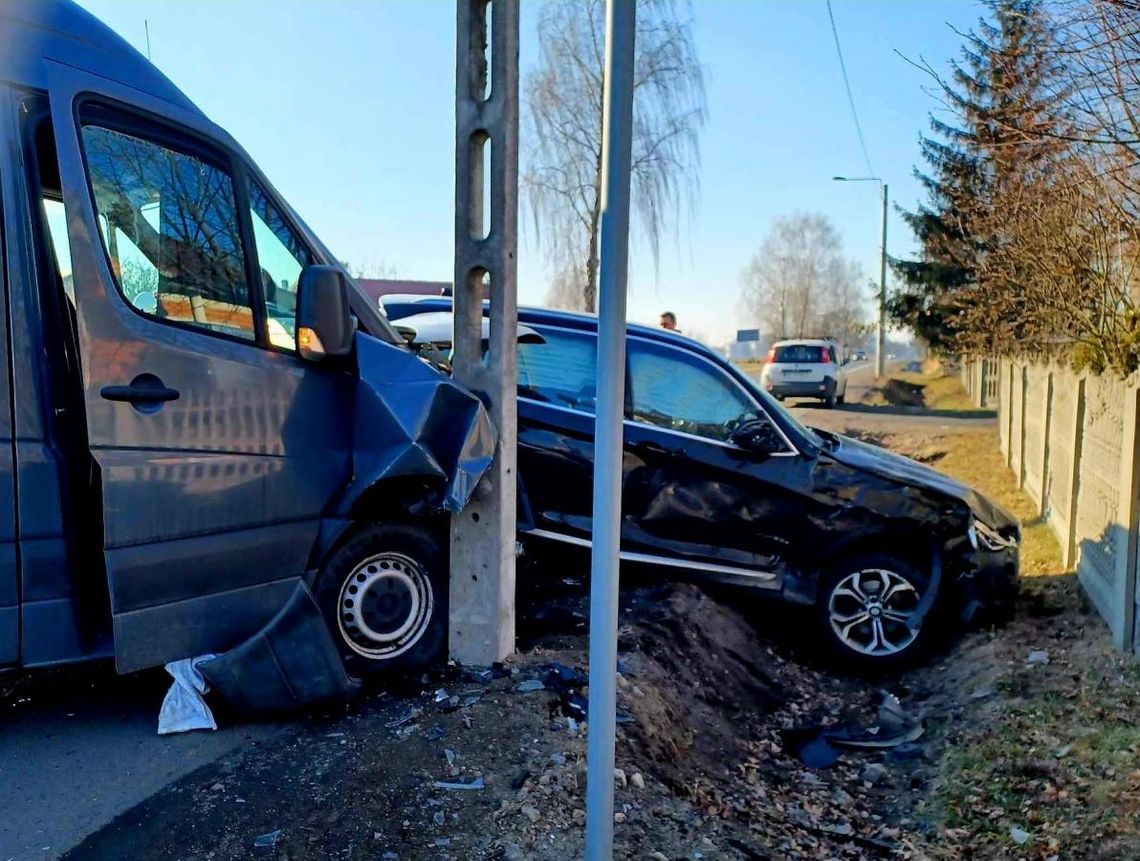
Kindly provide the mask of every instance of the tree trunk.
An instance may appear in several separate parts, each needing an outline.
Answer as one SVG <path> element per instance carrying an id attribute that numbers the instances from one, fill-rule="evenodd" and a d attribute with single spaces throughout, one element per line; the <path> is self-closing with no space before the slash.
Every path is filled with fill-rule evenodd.
<path id="1" fill-rule="evenodd" d="M 597 311 L 597 297 L 599 258 L 598 251 L 598 234 L 600 214 L 596 205 L 591 217 L 591 224 L 586 276 L 584 287 L 583 302 L 584 310 L 588 312 L 593 313 Z"/>

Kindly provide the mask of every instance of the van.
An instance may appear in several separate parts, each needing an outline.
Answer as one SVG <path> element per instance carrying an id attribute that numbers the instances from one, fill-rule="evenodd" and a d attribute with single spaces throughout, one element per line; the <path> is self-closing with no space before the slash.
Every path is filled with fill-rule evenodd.
<path id="1" fill-rule="evenodd" d="M 91 15 L 65 0 L 0 0 L 0 364 L 0 667 L 40 666 L 113 656 L 121 672 L 236 647 L 268 624 L 303 584 L 311 591 L 347 664 L 360 673 L 421 666 L 439 656 L 447 636 L 447 515 L 461 508 L 493 455 L 494 434 L 480 400 L 419 360 L 233 139 L 213 123 L 142 56 Z"/>

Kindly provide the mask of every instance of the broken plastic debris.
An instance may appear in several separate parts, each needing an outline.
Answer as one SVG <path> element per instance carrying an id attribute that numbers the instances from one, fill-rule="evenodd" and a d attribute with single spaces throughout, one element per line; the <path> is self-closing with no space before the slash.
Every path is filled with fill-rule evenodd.
<path id="1" fill-rule="evenodd" d="M 360 683 L 346 674 L 341 656 L 323 615 L 304 582 L 299 582 L 286 604 L 261 630 L 236 647 L 199 666 L 203 676 L 232 709 L 248 713 L 274 712 L 321 700 L 346 699 L 360 689 Z"/>
<path id="2" fill-rule="evenodd" d="M 1046 650 L 1031 650 L 1028 654 L 1026 663 L 1032 665 L 1047 665 L 1050 661 L 1050 653 Z"/>
<path id="3" fill-rule="evenodd" d="M 888 693 L 884 693 L 875 725 L 865 728 L 844 724 L 828 726 L 818 725 L 780 730 L 785 748 L 811 768 L 824 768 L 832 765 L 840 758 L 837 748 L 862 750 L 891 749 L 913 742 L 924 734 L 924 726 L 905 711 L 897 697 Z M 915 748 L 914 756 L 922 756 L 922 749 Z"/>
<path id="4" fill-rule="evenodd" d="M 1027 831 L 1017 826 L 1013 826 L 1010 831 L 1010 835 L 1012 840 L 1019 845 L 1023 845 L 1029 841 L 1030 835 Z"/>
<path id="5" fill-rule="evenodd" d="M 200 664 L 214 659 L 215 655 L 209 654 L 167 663 L 166 670 L 174 680 L 162 703 L 158 719 L 158 735 L 164 735 L 202 729 L 217 730 L 216 721 L 203 695 L 209 691 L 209 686 L 198 668 Z"/>
<path id="6" fill-rule="evenodd" d="M 275 848 L 278 841 L 282 833 L 280 828 L 275 830 L 255 837 L 253 844 L 255 848 L 262 848 L 271 849 Z"/>
<path id="7" fill-rule="evenodd" d="M 479 776 L 467 783 L 457 782 L 434 781 L 433 786 L 438 789 L 455 790 L 481 790 L 485 788 L 485 783 L 482 776 Z"/>
<path id="8" fill-rule="evenodd" d="M 450 696 L 444 688 L 440 688 L 435 691 L 434 697 L 436 704 L 450 699 Z"/>
<path id="9" fill-rule="evenodd" d="M 528 679 L 518 684 L 517 690 L 522 693 L 536 692 L 537 691 L 543 690 L 547 687 L 541 680 L 535 679 Z"/>
<path id="10" fill-rule="evenodd" d="M 415 707 L 411 707 L 408 711 L 401 716 L 385 724 L 389 728 L 397 728 L 407 723 L 422 714 L 422 709 Z"/>
<path id="11" fill-rule="evenodd" d="M 455 751 L 451 749 L 444 749 L 444 755 L 450 768 L 453 767 L 457 759 L 457 755 Z"/>
<path id="12" fill-rule="evenodd" d="M 425 734 L 425 739 L 429 741 L 437 741 L 443 738 L 446 734 L 446 732 L 442 726 L 438 724 L 434 724 Z"/>

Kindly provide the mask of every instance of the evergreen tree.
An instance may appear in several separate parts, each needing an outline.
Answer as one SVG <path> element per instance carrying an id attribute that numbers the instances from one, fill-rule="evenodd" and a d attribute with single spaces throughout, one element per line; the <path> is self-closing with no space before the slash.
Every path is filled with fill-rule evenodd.
<path id="1" fill-rule="evenodd" d="M 1026 317 L 1018 288 L 1024 268 L 1016 256 L 1004 253 L 1009 225 L 1007 207 L 1028 181 L 1035 181 L 1065 144 L 1055 112 L 1058 71 L 1052 53 L 1052 36 L 1041 0 L 988 0 L 989 13 L 967 37 L 959 58 L 951 64 L 950 80 L 939 83 L 951 115 L 947 121 L 931 115 L 931 135 L 922 138 L 922 155 L 928 171 L 914 171 L 928 194 L 926 202 L 903 216 L 921 245 L 918 260 L 892 262 L 901 285 L 891 299 L 890 311 L 896 322 L 909 327 L 935 350 L 993 348 L 996 343 L 1018 339 Z"/>

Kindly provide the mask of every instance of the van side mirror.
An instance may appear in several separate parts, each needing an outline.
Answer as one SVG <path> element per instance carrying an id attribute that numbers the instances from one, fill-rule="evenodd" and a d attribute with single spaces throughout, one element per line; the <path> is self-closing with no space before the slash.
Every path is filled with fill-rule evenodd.
<path id="1" fill-rule="evenodd" d="M 348 355 L 352 350 L 354 331 L 353 319 L 349 307 L 347 278 L 338 267 L 326 265 L 309 265 L 302 271 L 298 282 L 296 317 L 296 341 L 299 354 L 305 359 L 316 361 L 329 357 Z"/>
<path id="2" fill-rule="evenodd" d="M 731 436 L 732 442 L 737 446 L 745 450 L 761 454 L 773 454 L 787 450 L 787 444 L 769 419 L 759 418 L 746 420 L 736 427 Z"/>

